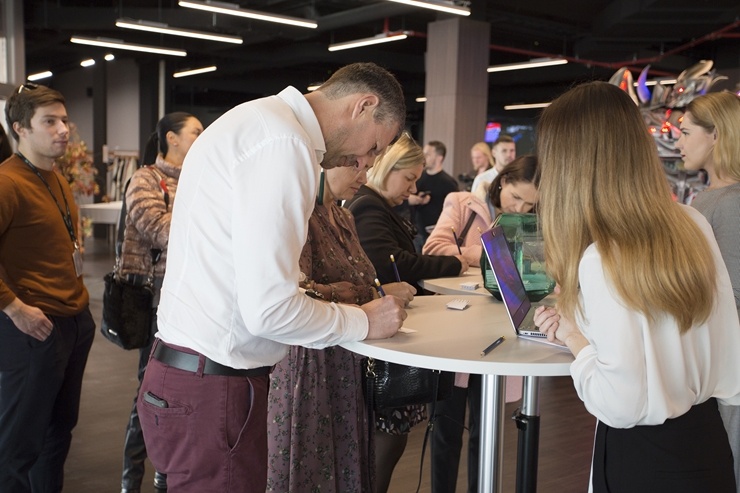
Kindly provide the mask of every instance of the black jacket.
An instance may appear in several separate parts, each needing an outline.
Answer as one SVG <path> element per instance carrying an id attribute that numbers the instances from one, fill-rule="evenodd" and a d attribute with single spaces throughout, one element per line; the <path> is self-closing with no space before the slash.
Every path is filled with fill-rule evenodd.
<path id="1" fill-rule="evenodd" d="M 442 277 L 452 277 L 460 275 L 461 263 L 455 256 L 424 255 L 416 253 L 413 242 L 414 232 L 413 226 L 397 214 L 392 209 L 380 195 L 366 186 L 362 186 L 353 198 L 345 203 L 354 216 L 360 241 L 362 246 L 375 268 L 381 283 L 396 282 L 389 255 L 393 254 L 402 280 L 414 286 L 421 295 L 421 289 L 418 285 L 418 280 Z"/>

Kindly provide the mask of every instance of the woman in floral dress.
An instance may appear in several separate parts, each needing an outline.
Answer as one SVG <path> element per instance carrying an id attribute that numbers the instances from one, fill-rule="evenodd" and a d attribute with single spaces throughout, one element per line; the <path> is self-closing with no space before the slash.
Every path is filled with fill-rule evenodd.
<path id="1" fill-rule="evenodd" d="M 372 443 L 362 388 L 361 357 L 338 346 L 321 349 L 310 349 L 294 346 L 272 372 L 268 405 L 268 492 L 372 493 L 374 480 Z M 338 206 L 336 201 L 351 198 L 366 181 L 366 168 L 338 167 L 327 171 L 322 175 L 322 190 L 310 220 L 308 238 L 300 259 L 301 272 L 305 277 L 299 281 L 307 294 L 330 302 L 363 304 L 379 296 L 372 284 L 376 274 L 359 242 L 352 215 L 349 211 Z M 410 302 L 415 289 L 404 282 L 383 285 L 384 291 Z"/>

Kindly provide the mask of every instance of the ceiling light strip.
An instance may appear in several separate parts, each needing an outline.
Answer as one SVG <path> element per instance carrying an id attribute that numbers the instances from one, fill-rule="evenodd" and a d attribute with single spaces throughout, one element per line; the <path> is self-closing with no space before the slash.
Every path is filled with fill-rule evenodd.
<path id="1" fill-rule="evenodd" d="M 211 12 L 218 13 L 283 24 L 314 29 L 318 27 L 317 23 L 304 19 L 267 13 L 240 8 L 240 6 L 235 4 L 219 2 L 207 1 L 203 2 L 194 0 L 181 0 L 177 3 L 182 7 L 189 8 Z"/>
<path id="2" fill-rule="evenodd" d="M 214 64 L 214 66 L 210 66 L 196 69 L 191 69 L 178 72 L 174 73 L 173 76 L 174 78 L 178 78 L 196 75 L 204 73 L 213 72 L 217 70 L 217 68 Z"/>
<path id="3" fill-rule="evenodd" d="M 127 43 L 123 41 L 105 38 L 89 38 L 77 36 L 73 36 L 69 39 L 72 43 L 117 49 L 165 55 L 180 56 L 182 57 L 187 56 L 187 52 L 183 50 L 169 49 L 152 46 Z"/>
<path id="4" fill-rule="evenodd" d="M 453 2 L 409 0 L 388 0 L 394 2 L 412 6 L 424 8 L 462 16 L 469 16 L 471 12 L 469 8 L 461 7 L 454 4 Z"/>
<path id="5" fill-rule="evenodd" d="M 505 105 L 503 110 L 515 110 L 532 109 L 543 108 L 547 107 L 552 103 L 548 102 L 541 103 L 519 104 Z"/>
<path id="6" fill-rule="evenodd" d="M 567 64 L 569 62 L 565 59 L 547 58 L 541 58 L 537 59 L 534 59 L 524 62 L 490 66 L 486 69 L 488 73 L 509 71 L 516 70 L 527 69 L 550 66 Z"/>
<path id="7" fill-rule="evenodd" d="M 199 31 L 169 27 L 167 24 L 141 20 L 119 19 L 116 22 L 116 26 L 120 28 L 163 34 L 167 34 L 191 38 L 202 39 L 213 41 L 237 44 L 242 44 L 244 40 L 240 37 L 224 35 Z"/>
<path id="8" fill-rule="evenodd" d="M 34 74 L 28 75 L 27 78 L 28 81 L 34 81 L 39 80 L 50 77 L 54 74 L 52 72 L 47 70 L 48 71 L 41 72 Z"/>
<path id="9" fill-rule="evenodd" d="M 371 45 L 403 40 L 407 38 L 408 34 L 405 32 L 399 32 L 397 33 L 385 33 L 373 37 L 333 44 L 329 45 L 328 50 L 331 51 L 337 51 Z"/>

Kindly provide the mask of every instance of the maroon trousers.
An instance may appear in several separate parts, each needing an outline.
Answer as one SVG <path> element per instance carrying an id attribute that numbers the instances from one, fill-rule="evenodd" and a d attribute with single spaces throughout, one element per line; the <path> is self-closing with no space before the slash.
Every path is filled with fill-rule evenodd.
<path id="1" fill-rule="evenodd" d="M 192 372 L 170 367 L 154 358 L 150 359 L 140 390 L 137 405 L 148 454 L 157 471 L 167 474 L 168 491 L 172 493 L 263 493 L 266 489 L 267 465 L 266 414 L 269 376 L 251 377 L 239 377 L 202 374 L 205 359 L 201 354 L 198 372 Z M 198 354 L 185 348 L 172 346 L 181 351 Z M 153 349 L 163 341 L 156 340 Z"/>

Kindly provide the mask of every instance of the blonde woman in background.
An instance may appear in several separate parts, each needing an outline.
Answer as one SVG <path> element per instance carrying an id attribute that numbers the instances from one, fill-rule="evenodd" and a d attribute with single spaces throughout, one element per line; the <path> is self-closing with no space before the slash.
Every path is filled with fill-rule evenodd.
<path id="1" fill-rule="evenodd" d="M 731 451 L 717 406 L 718 399 L 733 405 L 740 404 L 740 329 L 730 280 L 709 224 L 699 212 L 672 200 L 657 150 L 632 99 L 617 87 L 603 82 L 592 82 L 578 86 L 557 99 L 543 112 L 538 125 L 538 154 L 541 170 L 539 213 L 543 232 L 547 270 L 561 287 L 557 307 L 537 309 L 534 321 L 550 340 L 560 340 L 576 356 L 570 370 L 578 396 L 598 421 L 593 456 L 590 491 L 617 493 L 687 493 L 692 492 L 735 493 L 735 483 Z"/>
<path id="2" fill-rule="evenodd" d="M 681 153 L 685 168 L 691 170 L 705 169 L 709 177 L 709 188 L 696 196 L 691 205 L 703 214 L 711 225 L 732 283 L 736 307 L 740 316 L 740 233 L 740 97 L 729 92 L 709 93 L 695 99 L 688 105 L 681 122 L 681 136 L 676 144 Z M 733 452 L 736 481 L 740 482 L 740 407 L 720 404 L 719 408 Z"/>

